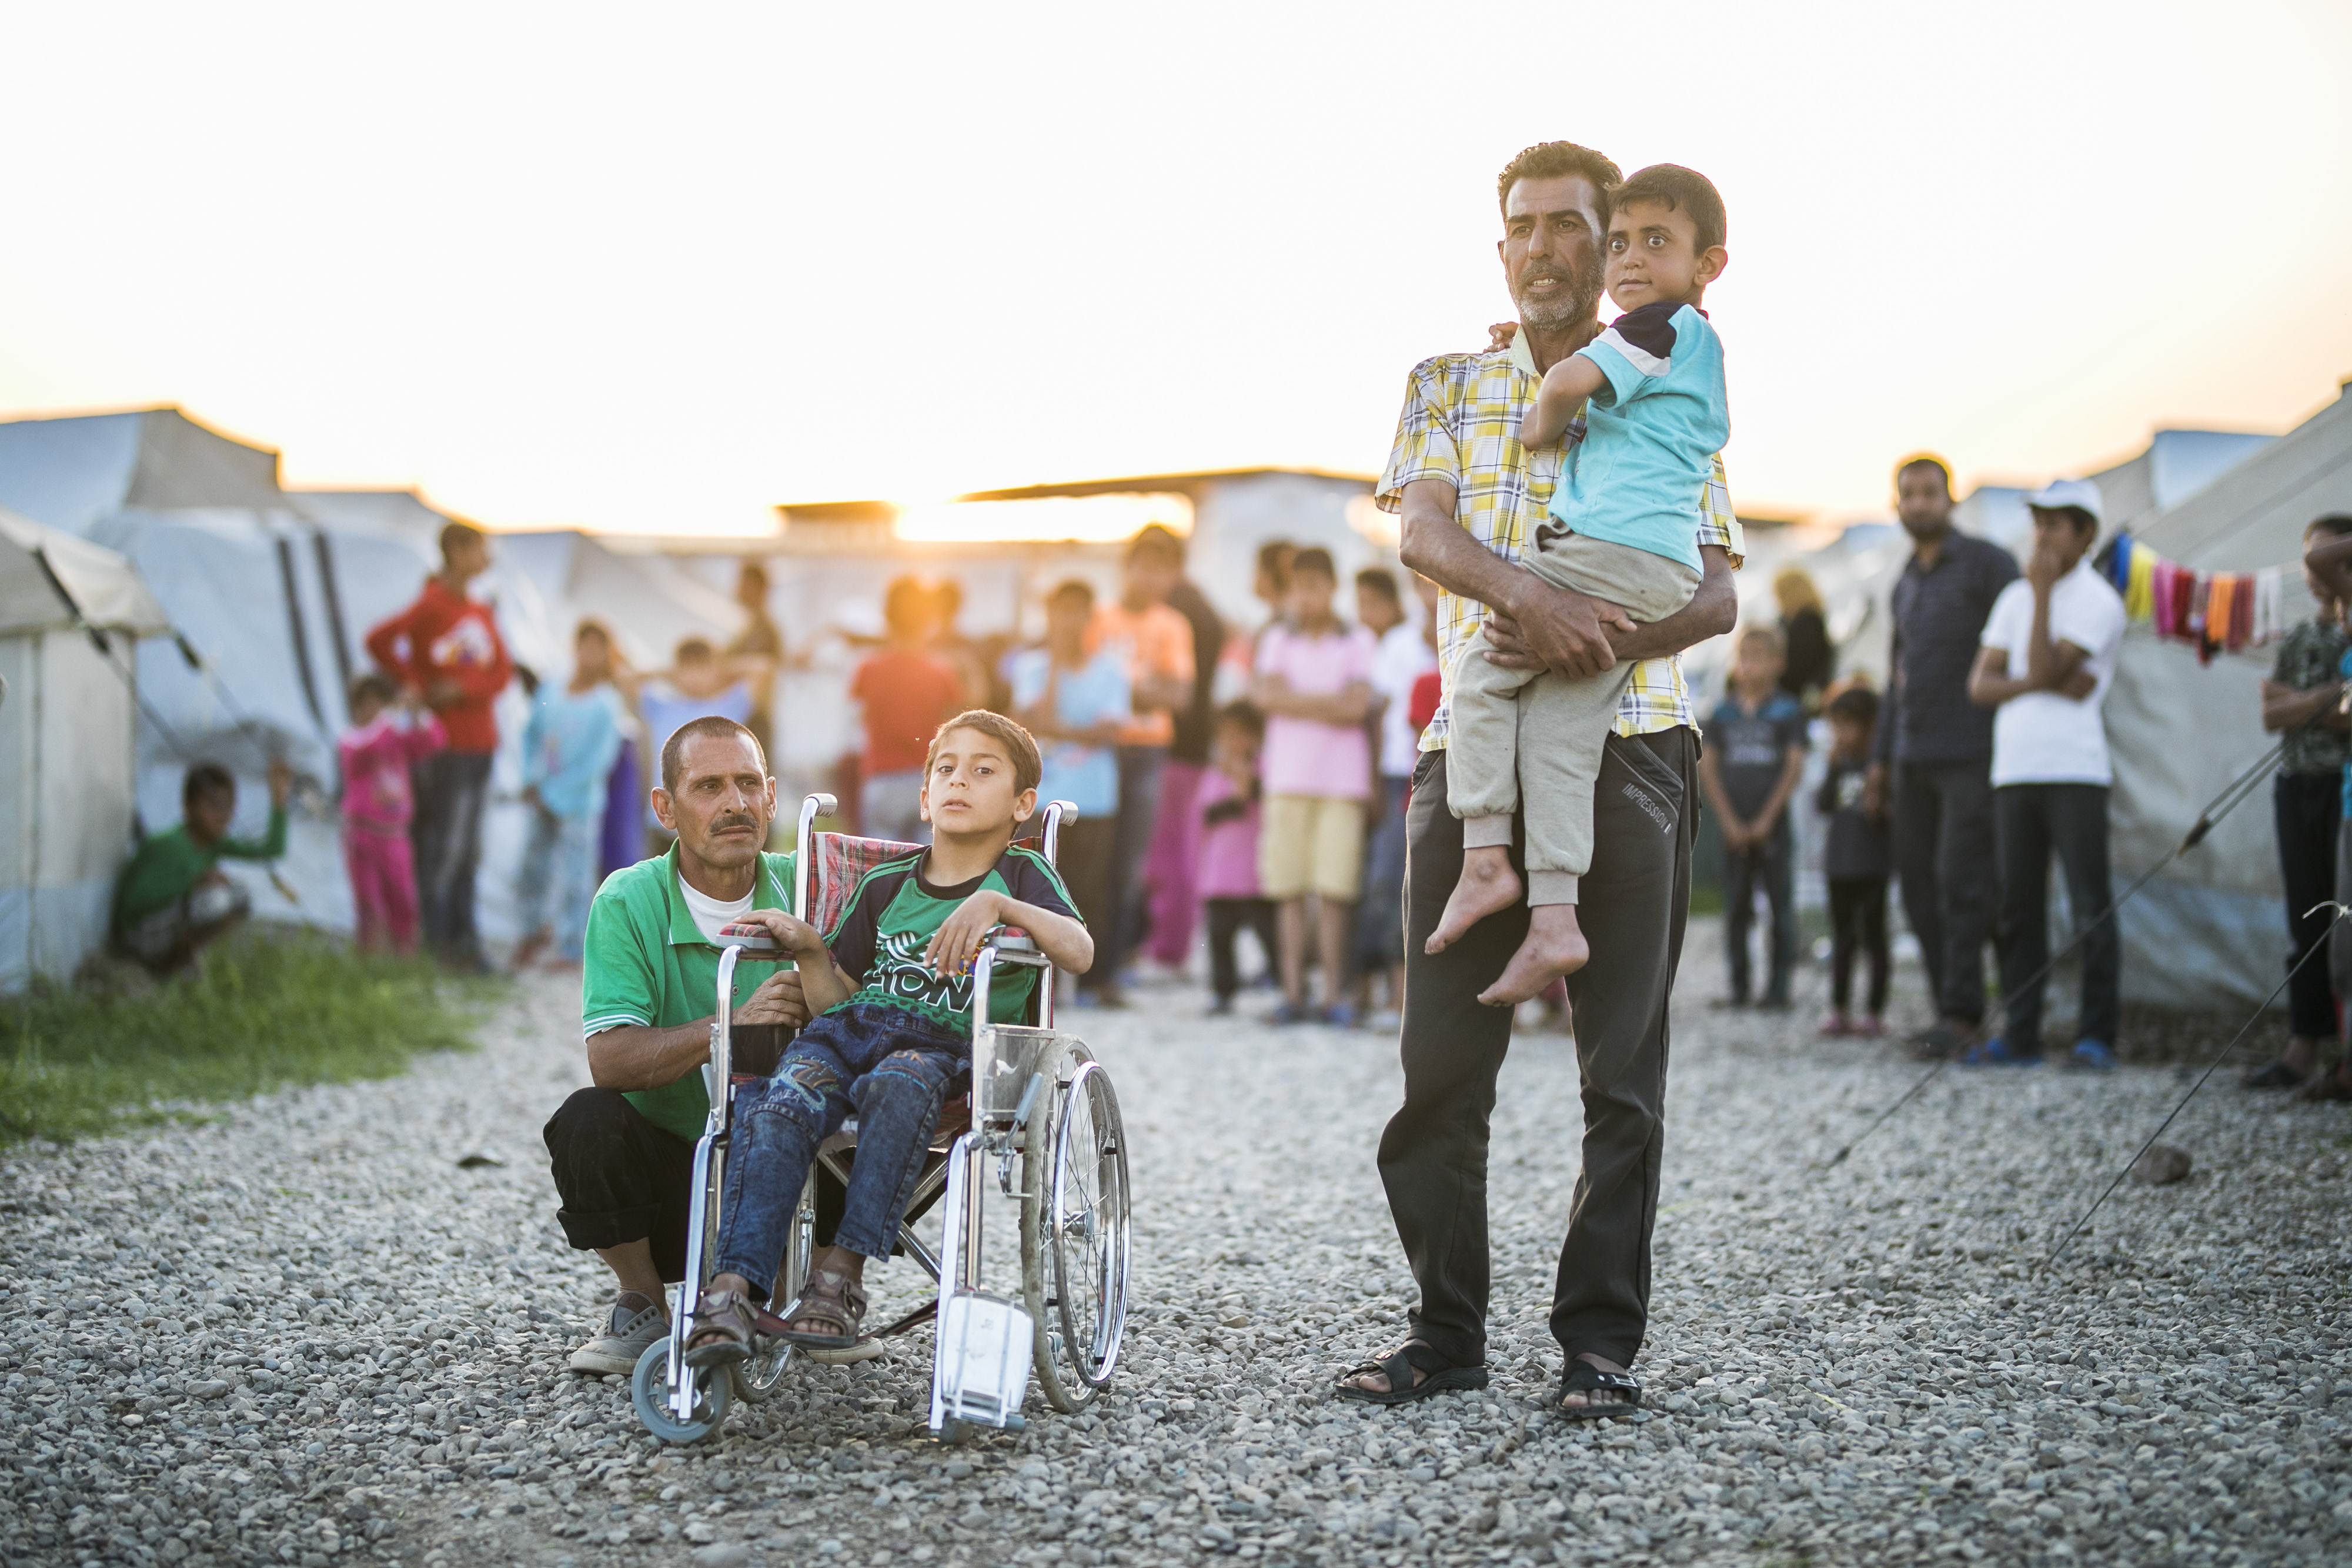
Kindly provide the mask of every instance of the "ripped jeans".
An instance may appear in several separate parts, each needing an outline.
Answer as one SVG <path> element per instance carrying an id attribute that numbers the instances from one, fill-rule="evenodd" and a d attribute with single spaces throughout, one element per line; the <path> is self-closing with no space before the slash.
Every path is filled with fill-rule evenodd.
<path id="1" fill-rule="evenodd" d="M 854 1111 L 859 1120 L 857 1145 L 835 1244 L 874 1260 L 889 1256 L 945 1100 L 969 1081 L 971 1041 L 931 1020 L 881 1004 L 863 1003 L 824 1013 L 801 1032 L 769 1080 L 739 1090 L 716 1271 L 740 1275 L 759 1292 L 770 1289 L 781 1265 L 793 1216 L 818 1147 Z"/>

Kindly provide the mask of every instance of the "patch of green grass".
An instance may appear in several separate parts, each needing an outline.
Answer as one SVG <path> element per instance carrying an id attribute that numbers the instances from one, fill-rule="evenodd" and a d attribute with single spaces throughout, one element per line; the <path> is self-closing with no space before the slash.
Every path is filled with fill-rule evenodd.
<path id="1" fill-rule="evenodd" d="M 279 927 L 246 931 L 209 951 L 193 969 L 161 984 L 106 970 L 94 984 L 40 983 L 22 996 L 0 998 L 0 1145 L 31 1138 L 63 1140 L 191 1116 L 192 1104 L 236 1100 L 287 1084 L 384 1078 L 399 1074 L 419 1052 L 472 1048 L 471 1027 L 496 993 L 496 982 L 452 980 L 425 960 L 359 954 L 320 934 Z"/>

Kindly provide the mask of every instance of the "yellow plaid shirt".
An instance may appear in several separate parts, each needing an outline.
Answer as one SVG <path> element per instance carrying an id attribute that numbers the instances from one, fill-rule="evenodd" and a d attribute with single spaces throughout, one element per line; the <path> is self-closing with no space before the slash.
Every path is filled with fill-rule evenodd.
<path id="1" fill-rule="evenodd" d="M 1508 559 L 1519 559 L 1535 522 L 1545 516 L 1569 441 L 1528 455 L 1517 439 L 1521 420 L 1535 400 L 1541 381 L 1522 333 L 1507 352 L 1443 355 L 1423 361 L 1412 371 L 1391 457 L 1375 490 L 1375 504 L 1391 512 L 1401 510 L 1403 487 L 1412 481 L 1435 478 L 1456 487 L 1456 518 L 1482 545 Z M 1696 724 L 1695 712 L 1678 656 L 1636 664 L 1616 715 L 1617 734 L 1628 737 Z M 1423 750 L 1441 749 L 1448 743 L 1451 677 L 1462 648 L 1489 611 L 1483 603 L 1445 593 L 1436 608 L 1441 668 L 1448 694 L 1420 741 Z M 1718 455 L 1696 518 L 1698 545 L 1726 549 L 1735 569 L 1743 561 L 1743 542 Z"/>

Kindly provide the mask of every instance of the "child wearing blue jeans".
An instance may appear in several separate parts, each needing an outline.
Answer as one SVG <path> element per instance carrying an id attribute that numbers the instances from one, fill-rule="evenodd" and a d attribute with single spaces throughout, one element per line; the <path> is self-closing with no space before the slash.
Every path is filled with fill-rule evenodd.
<path id="1" fill-rule="evenodd" d="M 1689 602 L 1702 578 L 1696 532 L 1700 497 L 1729 429 L 1720 344 L 1700 308 L 1706 288 L 1726 267 L 1724 204 L 1709 181 L 1686 168 L 1661 163 L 1641 171 L 1605 194 L 1604 279 L 1612 299 L 1627 313 L 1585 347 L 1550 368 L 1519 434 L 1528 451 L 1562 439 L 1580 405 L 1587 405 L 1587 430 L 1521 562 L 1547 580 L 1602 601 L 1602 622 L 1626 627 L 1664 620 Z M 1471 637 L 1448 677 L 1447 805 L 1463 822 L 1465 865 L 1426 951 L 1433 955 L 1525 894 L 1532 914 L 1527 938 L 1479 1001 L 1507 1007 L 1534 997 L 1590 957 L 1577 918 L 1578 883 L 1592 855 L 1592 790 L 1630 665 L 1582 679 L 1492 664 L 1483 630 Z M 1516 811 L 1525 820 L 1526 887 L 1509 862 Z"/>
<path id="2" fill-rule="evenodd" d="M 1016 828 L 1036 810 L 1041 754 L 1027 730 L 1001 716 L 974 709 L 948 721 L 930 742 L 919 809 L 934 841 L 869 872 L 830 936 L 782 912 L 754 909 L 741 918 L 765 925 L 793 956 L 813 1019 L 765 1083 L 742 1092 L 714 1277 L 697 1306 L 688 1363 L 710 1366 L 747 1357 L 755 1330 L 816 1348 L 845 1349 L 856 1344 L 866 1301 L 861 1283 L 866 1260 L 889 1255 L 944 1102 L 969 1080 L 972 1044 L 972 961 L 991 931 L 1007 924 L 1024 929 L 1055 965 L 1081 974 L 1092 966 L 1093 943 L 1055 868 L 1039 854 L 1012 845 Z M 780 1266 L 791 1221 L 819 1145 L 853 1111 L 859 1118 L 858 1147 L 834 1244 L 815 1254 L 801 1299 L 785 1321 L 761 1311 Z M 995 1022 L 1020 1022 L 1037 980 L 1036 969 L 1015 967 L 991 979 L 990 1015 Z"/>

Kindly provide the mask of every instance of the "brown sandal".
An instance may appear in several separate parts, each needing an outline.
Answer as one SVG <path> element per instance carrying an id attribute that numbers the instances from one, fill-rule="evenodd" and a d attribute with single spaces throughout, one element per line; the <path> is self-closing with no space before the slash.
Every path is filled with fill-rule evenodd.
<path id="1" fill-rule="evenodd" d="M 2347 1061 L 2326 1071 L 2315 1073 L 2294 1092 L 2296 1101 L 2323 1103 L 2352 1101 L 2352 1061 Z"/>
<path id="2" fill-rule="evenodd" d="M 744 1294 L 731 1290 L 704 1290 L 692 1312 L 692 1329 L 685 1356 L 688 1364 L 698 1367 L 721 1365 L 743 1362 L 751 1354 L 757 1309 Z"/>
<path id="3" fill-rule="evenodd" d="M 804 1347 L 842 1351 L 859 1344 L 859 1328 L 867 1305 L 867 1296 L 844 1272 L 816 1270 L 810 1274 L 799 1299 L 786 1316 L 782 1337 Z M 839 1333 L 818 1332 L 802 1325 L 813 1323 L 838 1325 Z"/>

